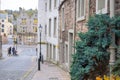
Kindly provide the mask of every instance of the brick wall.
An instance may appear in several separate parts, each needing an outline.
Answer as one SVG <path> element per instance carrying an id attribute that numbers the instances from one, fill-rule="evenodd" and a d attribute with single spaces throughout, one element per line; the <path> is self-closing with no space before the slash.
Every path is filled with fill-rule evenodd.
<path id="1" fill-rule="evenodd" d="M 60 61 L 60 65 L 62 63 L 64 63 L 65 58 L 65 54 L 67 54 L 63 51 L 65 51 L 64 48 L 65 50 L 64 44 L 65 46 L 65 42 L 68 42 L 68 32 L 71 28 L 73 30 L 75 23 L 75 0 L 66 0 L 63 4 L 59 9 L 59 46 L 60 44 L 59 49 L 59 53 L 60 59 L 59 57 Z M 64 19 L 65 23 L 65 29 L 66 30 L 62 31 L 62 7 L 64 7 L 64 18 L 65 20 Z M 66 65 L 61 65 L 64 66 Z"/>

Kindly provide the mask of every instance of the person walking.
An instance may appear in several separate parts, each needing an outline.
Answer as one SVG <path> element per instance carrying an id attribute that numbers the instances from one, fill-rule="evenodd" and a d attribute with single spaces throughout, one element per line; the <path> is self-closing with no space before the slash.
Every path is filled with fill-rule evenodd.
<path id="1" fill-rule="evenodd" d="M 11 47 L 9 47 L 8 50 L 8 56 L 12 55 L 11 54 Z"/>
<path id="2" fill-rule="evenodd" d="M 13 47 L 12 50 L 13 55 L 15 55 L 15 47 Z"/>

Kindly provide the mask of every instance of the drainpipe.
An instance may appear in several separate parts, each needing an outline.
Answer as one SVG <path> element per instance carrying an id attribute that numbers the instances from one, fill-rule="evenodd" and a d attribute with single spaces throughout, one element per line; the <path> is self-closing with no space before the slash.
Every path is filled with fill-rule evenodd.
<path id="1" fill-rule="evenodd" d="M 110 17 L 114 17 L 115 13 L 115 0 L 110 0 Z"/>
<path id="2" fill-rule="evenodd" d="M 109 62 L 110 66 L 110 80 L 112 80 L 112 66 L 114 65 L 115 61 L 115 47 L 116 49 L 115 42 L 115 33 L 111 32 L 112 36 L 112 43 L 109 48 L 110 50 L 110 58 Z M 110 16 L 111 18 L 114 17 L 115 13 L 115 0 L 110 0 Z"/>
<path id="3" fill-rule="evenodd" d="M 75 15 L 74 28 L 74 45 L 75 47 L 75 43 L 76 31 L 76 11 L 77 7 L 76 9 L 77 4 L 77 0 L 75 0 Z M 75 50 L 74 48 L 74 52 L 75 54 Z"/>

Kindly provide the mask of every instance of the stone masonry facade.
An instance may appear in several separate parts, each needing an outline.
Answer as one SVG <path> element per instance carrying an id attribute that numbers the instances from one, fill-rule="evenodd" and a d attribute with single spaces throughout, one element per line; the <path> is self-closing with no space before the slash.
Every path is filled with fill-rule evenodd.
<path id="1" fill-rule="evenodd" d="M 81 20 L 78 20 L 76 16 L 77 16 L 77 0 L 63 0 L 60 5 L 59 8 L 59 48 L 60 64 L 66 65 L 64 64 L 68 62 L 65 62 L 65 58 L 66 50 L 65 45 L 67 42 L 68 48 L 69 51 L 69 32 L 71 30 L 73 30 L 73 41 L 72 43 L 74 46 L 75 42 L 75 41 L 79 40 L 78 33 L 81 32 L 86 32 L 88 31 L 87 27 L 89 26 L 86 25 L 88 20 L 90 16 L 92 16 L 96 14 L 96 6 L 99 6 L 95 3 L 97 3 L 97 0 L 85 0 L 85 18 Z M 115 15 L 120 15 L 120 2 L 119 0 L 115 0 Z M 109 15 L 110 13 L 110 2 L 111 1 L 107 0 L 107 13 L 104 13 Z M 117 43 L 120 44 L 120 39 L 117 39 Z M 72 58 L 68 51 L 67 51 L 68 53 L 68 57 L 71 58 Z M 63 25 L 64 24 L 65 24 L 64 27 L 64 31 L 63 29 Z M 64 23 L 63 22 L 63 16 L 64 18 Z M 73 50 L 73 54 L 74 52 L 76 50 Z M 69 63 L 68 63 L 69 65 L 71 64 Z M 64 13 L 63 11 L 64 8 Z"/>
<path id="2" fill-rule="evenodd" d="M 72 30 L 74 33 L 74 29 L 75 25 L 74 27 L 75 23 L 75 0 L 64 0 L 61 4 L 59 8 L 59 41 L 60 47 L 59 45 L 60 50 L 59 51 L 60 58 L 59 61 L 60 59 L 60 64 L 64 64 L 62 65 L 67 66 L 67 71 L 69 67 L 69 62 L 70 60 L 69 59 L 72 57 L 70 55 L 69 57 L 69 53 L 68 55 L 65 50 L 66 49 L 65 46 L 65 42 L 68 46 L 69 44 L 68 45 L 69 42 L 68 35 L 69 37 L 68 33 L 69 35 L 69 30 Z M 63 20 L 62 19 L 64 15 L 64 27 L 65 27 L 63 31 L 63 27 L 62 29 L 63 26 Z M 67 59 L 69 60 L 69 61 L 68 61 L 64 60 L 67 58 L 64 56 L 67 54 L 68 57 Z M 74 45 L 74 43 L 70 43 L 73 45 Z M 67 63 L 68 63 L 68 65 L 64 65 Z M 63 14 L 63 10 L 64 8 L 64 12 Z M 73 33 L 72 33 L 73 35 L 75 34 Z"/>

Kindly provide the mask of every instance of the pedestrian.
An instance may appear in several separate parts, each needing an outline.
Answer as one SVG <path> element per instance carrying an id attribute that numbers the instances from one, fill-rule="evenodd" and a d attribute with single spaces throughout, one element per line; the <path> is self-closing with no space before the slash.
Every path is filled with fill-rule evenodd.
<path id="1" fill-rule="evenodd" d="M 11 54 L 11 47 L 9 47 L 8 50 L 8 56 L 12 55 Z"/>
<path id="2" fill-rule="evenodd" d="M 15 55 L 15 47 L 13 47 L 12 50 L 13 55 Z"/>

